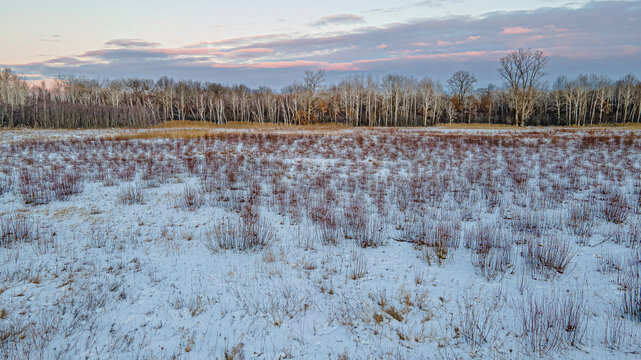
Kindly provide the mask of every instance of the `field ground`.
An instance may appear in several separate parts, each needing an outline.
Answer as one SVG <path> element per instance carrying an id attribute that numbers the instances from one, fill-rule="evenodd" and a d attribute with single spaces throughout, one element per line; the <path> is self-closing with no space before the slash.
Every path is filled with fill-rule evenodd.
<path id="1" fill-rule="evenodd" d="M 641 132 L 633 129 L 528 128 L 517 131 L 500 128 L 375 129 L 322 126 L 300 128 L 279 126 L 213 126 L 178 122 L 150 129 L 60 131 L 50 130 L 0 131 L 0 358 L 175 359 L 307 358 L 311 359 L 552 358 L 638 358 L 641 350 Z"/>

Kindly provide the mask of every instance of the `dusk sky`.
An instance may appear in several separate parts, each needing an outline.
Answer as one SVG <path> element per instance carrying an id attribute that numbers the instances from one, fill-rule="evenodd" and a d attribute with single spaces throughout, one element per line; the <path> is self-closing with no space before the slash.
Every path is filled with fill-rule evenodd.
<path id="1" fill-rule="evenodd" d="M 557 75 L 575 76 L 580 73 L 596 73 L 618 78 L 628 73 L 641 75 L 641 1 L 621 1 L 487 0 L 429 1 L 329 0 L 311 2 L 278 0 L 266 1 L 180 1 L 152 0 L 127 1 L 27 0 L 4 2 L 0 16 L 0 67 L 9 67 L 33 80 L 69 74 L 99 78 L 138 77 L 157 78 L 164 75 L 176 78 L 212 81 L 228 84 L 266 85 L 279 88 L 301 78 L 306 69 L 326 69 L 329 81 L 335 81 L 349 74 L 369 73 L 378 76 L 395 73 L 420 77 L 429 76 L 442 82 L 458 69 L 474 71 L 481 86 L 491 83 L 500 84 L 496 69 L 498 59 L 508 51 L 521 47 L 541 49 L 549 56 L 546 80 L 552 82 Z"/>

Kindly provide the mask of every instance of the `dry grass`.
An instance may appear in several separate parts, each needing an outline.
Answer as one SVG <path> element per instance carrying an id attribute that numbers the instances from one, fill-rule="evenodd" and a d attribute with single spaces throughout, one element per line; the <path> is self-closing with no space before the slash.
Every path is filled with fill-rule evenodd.
<path id="1" fill-rule="evenodd" d="M 180 138 L 184 139 L 205 138 L 214 137 L 218 134 L 210 130 L 206 129 L 193 129 L 178 128 L 174 129 L 168 129 L 144 131 L 128 132 L 110 136 L 106 136 L 108 140 L 121 140 L 144 139 L 171 138 Z"/>
<path id="2" fill-rule="evenodd" d="M 291 125 L 267 123 L 243 122 L 230 122 L 220 125 L 209 122 L 191 121 L 169 121 L 149 128 L 139 129 L 127 129 L 131 132 L 123 132 L 119 134 L 107 136 L 106 139 L 113 140 L 148 139 L 167 138 L 179 138 L 183 139 L 206 138 L 224 136 L 225 133 L 215 131 L 220 129 L 237 130 L 259 130 L 263 132 L 287 130 L 322 131 L 333 131 L 352 128 L 346 125 L 329 123 L 330 124 L 296 125 Z"/>
<path id="3" fill-rule="evenodd" d="M 498 130 L 502 129 L 511 130 L 519 130 L 544 129 L 550 128 L 553 129 L 570 129 L 574 130 L 599 129 L 625 129 L 636 130 L 641 129 L 641 123 L 605 124 L 583 125 L 547 126 L 527 126 L 523 127 L 519 126 L 503 124 L 494 124 L 474 123 L 470 124 L 460 123 L 454 123 L 452 124 L 439 124 L 435 125 L 436 128 L 451 129 L 479 129 Z"/>
<path id="4" fill-rule="evenodd" d="M 217 127 L 217 124 L 211 122 L 201 121 L 173 120 L 171 121 L 167 121 L 160 124 L 149 127 L 151 129 L 175 128 L 213 128 Z"/>
<path id="5" fill-rule="evenodd" d="M 452 124 L 438 124 L 435 126 L 436 128 L 453 129 L 499 129 L 522 130 L 526 130 L 530 127 L 521 127 L 512 125 L 500 124 L 490 124 L 474 123 L 470 124 L 458 123 Z"/>
<path id="6" fill-rule="evenodd" d="M 342 124 L 330 123 L 324 123 L 305 125 L 298 125 L 274 123 L 242 122 L 228 122 L 224 124 L 218 124 L 206 121 L 171 120 L 148 128 L 151 129 L 187 128 L 231 129 L 258 129 L 262 130 L 267 129 L 298 129 L 321 130 L 331 130 L 352 128 L 351 126 Z"/>
<path id="7" fill-rule="evenodd" d="M 628 129 L 641 129 L 641 123 L 627 123 L 623 124 L 618 124 L 606 126 L 607 127 L 621 128 Z"/>
<path id="8" fill-rule="evenodd" d="M 228 129 L 251 128 L 275 128 L 283 125 L 268 123 L 244 122 L 230 122 L 223 124 L 217 124 L 212 122 L 204 121 L 175 120 L 174 120 L 168 121 L 150 127 L 147 129 L 156 129 L 179 128 L 211 128 Z"/>
<path id="9" fill-rule="evenodd" d="M 578 130 L 585 129 L 630 129 L 632 130 L 641 129 L 641 123 L 601 123 L 603 124 L 583 125 L 555 126 L 556 127 L 561 128 L 580 129 Z"/>

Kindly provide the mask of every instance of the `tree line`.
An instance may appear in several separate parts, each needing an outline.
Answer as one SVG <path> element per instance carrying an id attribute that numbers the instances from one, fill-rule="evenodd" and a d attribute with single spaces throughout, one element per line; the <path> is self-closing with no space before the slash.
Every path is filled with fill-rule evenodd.
<path id="1" fill-rule="evenodd" d="M 169 120 L 185 120 L 206 121 L 221 124 L 228 122 L 246 122 L 294 124 L 333 123 L 357 126 L 428 126 L 440 123 L 474 123 L 532 125 L 586 125 L 635 122 L 641 122 L 641 82 L 631 74 L 617 80 L 595 75 L 580 75 L 575 78 L 559 77 L 551 84 L 542 83 L 546 61 L 543 52 L 520 48 L 500 59 L 498 72 L 505 85 L 474 89 L 476 77 L 468 71 L 461 70 L 452 75 L 445 86 L 427 77 L 421 79 L 395 74 L 377 78 L 367 75 L 352 75 L 335 84 L 326 84 L 324 71 L 306 71 L 303 79 L 277 91 L 267 87 L 252 89 L 244 85 L 226 86 L 216 83 L 173 79 L 165 76 L 157 80 L 133 78 L 129 79 L 101 80 L 73 77 L 62 78 L 52 86 L 31 86 L 17 74 L 8 69 L 0 70 L 0 127 L 69 128 L 143 127 Z"/>

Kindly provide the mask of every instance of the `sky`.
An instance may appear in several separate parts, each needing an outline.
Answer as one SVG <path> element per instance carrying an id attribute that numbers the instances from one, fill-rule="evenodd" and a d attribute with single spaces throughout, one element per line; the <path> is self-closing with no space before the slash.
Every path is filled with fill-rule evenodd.
<path id="1" fill-rule="evenodd" d="M 477 86 L 501 83 L 497 70 L 498 60 L 508 52 L 522 47 L 543 50 L 548 56 L 546 80 L 551 83 L 559 75 L 575 76 L 581 73 L 593 73 L 618 78 L 630 73 L 641 75 L 641 1 L 469 0 L 404 0 L 392 2 L 379 0 L 259 1 L 240 0 L 224 1 L 187 0 L 181 1 L 155 0 L 56 0 L 0 0 L 0 67 L 9 67 L 31 81 L 69 75 L 97 78 L 141 77 L 155 79 L 165 75 L 176 78 L 279 88 L 301 79 L 306 70 L 324 69 L 331 83 L 353 74 L 370 74 L 378 78 L 390 73 L 432 78 L 443 82 L 456 70 L 471 70 L 479 80 Z"/>

